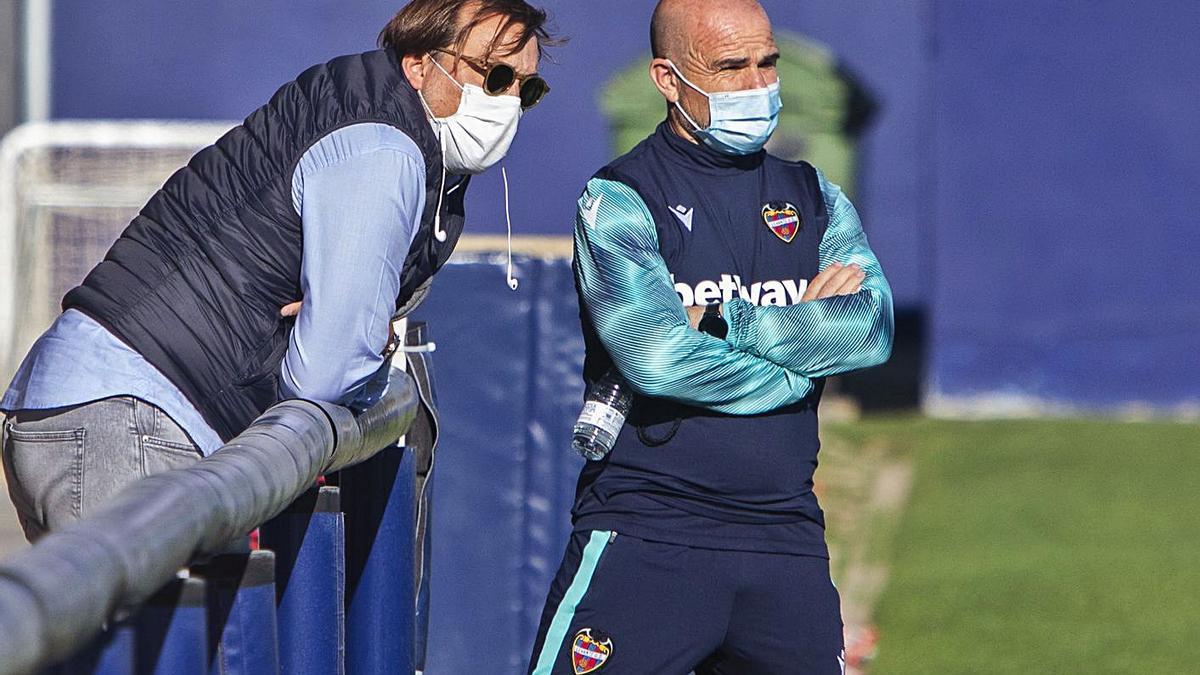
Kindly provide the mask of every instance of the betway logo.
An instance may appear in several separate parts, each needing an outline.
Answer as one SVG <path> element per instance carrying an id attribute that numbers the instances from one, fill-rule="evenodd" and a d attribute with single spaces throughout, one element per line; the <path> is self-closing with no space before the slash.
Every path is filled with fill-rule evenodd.
<path id="1" fill-rule="evenodd" d="M 721 274 L 719 281 L 703 280 L 693 286 L 680 282 L 676 283 L 674 275 L 670 276 L 675 290 L 680 297 L 683 305 L 688 306 L 729 302 L 735 295 L 755 305 L 787 306 L 800 303 L 808 284 L 808 280 L 773 280 L 752 283 L 749 287 L 743 285 L 739 275 Z"/>

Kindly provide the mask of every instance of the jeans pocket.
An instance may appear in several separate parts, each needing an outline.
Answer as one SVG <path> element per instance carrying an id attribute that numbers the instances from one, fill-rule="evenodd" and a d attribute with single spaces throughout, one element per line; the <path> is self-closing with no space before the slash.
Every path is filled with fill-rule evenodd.
<path id="1" fill-rule="evenodd" d="M 145 476 L 170 470 L 185 468 L 200 460 L 202 456 L 196 447 L 188 443 L 177 442 L 146 435 L 142 440 L 143 470 Z"/>
<path id="2" fill-rule="evenodd" d="M 84 495 L 84 446 L 86 433 L 84 428 L 56 430 L 29 428 L 32 424 L 16 423 L 8 428 L 6 449 L 10 488 L 13 492 L 13 500 L 18 510 L 25 511 L 22 515 L 43 528 L 53 529 L 82 515 Z"/>

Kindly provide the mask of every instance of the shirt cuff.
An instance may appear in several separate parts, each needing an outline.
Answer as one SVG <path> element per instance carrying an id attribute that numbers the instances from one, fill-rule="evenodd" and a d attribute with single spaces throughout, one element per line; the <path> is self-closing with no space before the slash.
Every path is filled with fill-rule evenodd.
<path id="1" fill-rule="evenodd" d="M 351 401 L 346 406 L 356 414 L 360 414 L 378 403 L 387 393 L 390 384 L 391 360 L 386 358 L 379 368 Z M 404 358 L 401 353 L 400 358 Z"/>
<path id="2" fill-rule="evenodd" d="M 722 305 L 724 316 L 729 326 L 729 331 L 726 340 L 733 348 L 760 357 L 757 350 L 758 328 L 755 313 L 755 308 L 752 304 L 741 298 L 734 298 Z"/>

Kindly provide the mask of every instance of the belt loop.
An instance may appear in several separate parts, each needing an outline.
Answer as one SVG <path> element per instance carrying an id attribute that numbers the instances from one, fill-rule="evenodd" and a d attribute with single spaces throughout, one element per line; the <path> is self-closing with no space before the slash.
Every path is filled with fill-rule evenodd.
<path id="1" fill-rule="evenodd" d="M 133 398 L 133 404 L 135 423 L 138 435 L 141 436 L 151 435 L 155 433 L 155 421 L 154 408 L 138 398 Z"/>

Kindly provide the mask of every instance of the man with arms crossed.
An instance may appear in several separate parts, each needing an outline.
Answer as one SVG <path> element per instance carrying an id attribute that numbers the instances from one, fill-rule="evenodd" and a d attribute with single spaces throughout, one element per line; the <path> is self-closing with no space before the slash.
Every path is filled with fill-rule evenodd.
<path id="1" fill-rule="evenodd" d="M 469 178 L 501 160 L 513 139 L 522 111 L 535 105 L 548 89 L 536 72 L 546 35 L 545 13 L 521 0 L 413 0 L 382 30 L 378 51 L 340 57 L 307 70 L 212 146 L 201 151 L 150 200 L 96 268 L 63 301 L 64 312 L 32 348 L 0 404 L 4 413 L 3 458 L 11 496 L 30 540 L 92 511 L 130 482 L 151 473 L 192 464 L 241 432 L 268 406 L 292 396 L 365 407 L 386 383 L 390 320 L 411 311 L 454 248 L 463 227 L 463 198 Z"/>
<path id="2" fill-rule="evenodd" d="M 755 0 L 661 0 L 653 17 L 651 79 L 668 104 L 667 120 L 640 145 L 596 174 L 580 200 L 575 235 L 576 274 L 586 344 L 585 379 L 592 384 L 614 366 L 636 394 L 630 415 L 609 456 L 582 469 L 573 513 L 574 531 L 546 604 L 529 668 L 538 675 L 598 672 L 647 675 L 736 673 L 786 675 L 842 672 L 843 652 L 839 597 L 830 579 L 823 518 L 812 490 L 818 450 L 817 407 L 826 376 L 883 363 L 890 354 L 893 330 L 890 290 L 847 197 L 808 163 L 783 161 L 762 150 L 776 124 L 780 107 L 776 49 L 767 15 Z"/>

